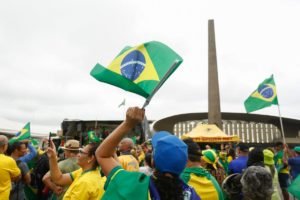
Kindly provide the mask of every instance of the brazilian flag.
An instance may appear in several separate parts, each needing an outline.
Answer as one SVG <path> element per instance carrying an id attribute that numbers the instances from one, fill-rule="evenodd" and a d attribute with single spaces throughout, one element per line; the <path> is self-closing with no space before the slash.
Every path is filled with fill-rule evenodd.
<path id="1" fill-rule="evenodd" d="M 107 83 L 142 96 L 146 98 L 151 95 L 153 91 L 159 83 L 162 85 L 160 82 L 167 73 L 172 66 L 174 67 L 168 75 L 169 76 L 173 73 L 182 62 L 182 58 L 175 52 L 170 48 L 164 44 L 156 41 L 152 41 L 133 47 L 125 47 L 107 68 L 104 67 L 97 63 L 89 74 L 99 81 Z"/>
<path id="2" fill-rule="evenodd" d="M 30 128 L 30 122 L 28 122 L 22 129 L 21 131 L 16 134 L 16 136 L 10 139 L 9 142 L 11 144 L 15 142 L 27 139 L 30 139 L 31 135 Z"/>
<path id="3" fill-rule="evenodd" d="M 252 94 L 245 100 L 244 105 L 247 112 L 248 113 L 267 107 L 273 105 L 278 105 L 278 101 L 277 96 L 275 81 L 274 80 L 273 75 L 270 75 L 272 76 L 264 80 Z"/>
<path id="4" fill-rule="evenodd" d="M 100 139 L 96 136 L 94 131 L 90 131 L 86 134 L 88 134 L 88 137 L 89 143 L 99 143 L 100 141 Z"/>

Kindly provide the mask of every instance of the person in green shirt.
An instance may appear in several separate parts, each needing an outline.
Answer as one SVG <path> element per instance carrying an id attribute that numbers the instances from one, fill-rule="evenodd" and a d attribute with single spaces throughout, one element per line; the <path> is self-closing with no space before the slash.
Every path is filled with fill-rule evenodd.
<path id="1" fill-rule="evenodd" d="M 275 154 L 274 159 L 276 168 L 278 172 L 278 176 L 280 185 L 284 199 L 285 200 L 289 200 L 289 195 L 287 189 L 290 183 L 290 178 L 289 171 L 287 163 L 287 160 L 284 159 L 284 153 L 283 148 L 284 150 L 284 144 L 281 142 L 277 142 L 274 147 L 275 151 Z"/>

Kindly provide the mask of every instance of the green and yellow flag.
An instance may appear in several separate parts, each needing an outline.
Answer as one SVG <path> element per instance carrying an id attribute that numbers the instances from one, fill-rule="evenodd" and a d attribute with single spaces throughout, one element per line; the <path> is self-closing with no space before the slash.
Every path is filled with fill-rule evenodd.
<path id="1" fill-rule="evenodd" d="M 88 134 L 88 137 L 89 143 L 96 143 L 100 142 L 100 139 L 96 136 L 94 131 L 90 131 L 86 134 Z"/>
<path id="2" fill-rule="evenodd" d="M 11 144 L 15 142 L 27 139 L 30 139 L 31 135 L 30 128 L 30 122 L 28 122 L 23 128 L 21 131 L 16 134 L 16 136 L 10 139 L 9 142 Z"/>
<path id="3" fill-rule="evenodd" d="M 266 107 L 273 105 L 271 104 L 278 105 L 278 101 L 277 97 L 276 86 L 274 80 L 273 75 L 270 75 L 272 76 L 264 80 L 252 94 L 245 100 L 244 105 L 247 112 L 247 113 L 255 111 Z"/>
<path id="4" fill-rule="evenodd" d="M 175 64 L 172 73 L 169 74 L 169 76 L 173 73 L 182 62 L 182 58 L 175 52 L 170 48 L 164 44 L 156 41 L 152 41 L 133 47 L 125 47 L 106 69 L 98 63 L 89 74 L 99 81 L 107 83 L 123 89 L 140 95 L 146 98 L 151 95 L 151 94 L 155 88 L 171 67 Z"/>

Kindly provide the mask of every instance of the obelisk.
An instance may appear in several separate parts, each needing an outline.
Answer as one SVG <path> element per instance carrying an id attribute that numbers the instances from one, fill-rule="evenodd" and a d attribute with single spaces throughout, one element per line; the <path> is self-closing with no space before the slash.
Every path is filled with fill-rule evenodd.
<path id="1" fill-rule="evenodd" d="M 208 124 L 213 124 L 217 125 L 222 131 L 221 111 L 220 110 L 220 98 L 219 89 L 218 76 L 217 61 L 216 46 L 215 41 L 214 20 L 208 20 L 208 108 L 209 106 L 208 113 Z"/>

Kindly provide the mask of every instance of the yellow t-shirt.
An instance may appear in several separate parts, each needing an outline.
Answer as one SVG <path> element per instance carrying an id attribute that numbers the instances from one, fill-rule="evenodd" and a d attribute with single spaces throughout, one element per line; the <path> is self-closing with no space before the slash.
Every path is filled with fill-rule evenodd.
<path id="1" fill-rule="evenodd" d="M 142 151 L 138 157 L 138 160 L 140 164 L 145 158 L 145 153 Z"/>
<path id="2" fill-rule="evenodd" d="M 70 175 L 73 180 L 72 184 L 70 186 L 66 192 L 64 196 L 63 200 L 97 200 L 101 199 L 103 194 L 104 194 L 104 186 L 105 180 L 102 176 L 101 178 L 100 172 L 98 168 L 84 171 L 83 172 L 81 168 L 77 170 L 70 173 Z"/>
<path id="3" fill-rule="evenodd" d="M 232 156 L 228 156 L 227 159 L 228 164 L 229 163 L 233 160 Z"/>
<path id="4" fill-rule="evenodd" d="M 0 199 L 3 200 L 8 200 L 11 188 L 11 178 L 14 178 L 20 175 L 20 170 L 17 165 L 15 160 L 12 158 L 3 154 L 0 154 L 0 195 Z"/>
<path id="5" fill-rule="evenodd" d="M 127 170 L 128 171 L 139 171 L 139 164 L 137 160 L 131 155 L 122 155 L 118 157 L 120 163 L 123 169 Z"/>

